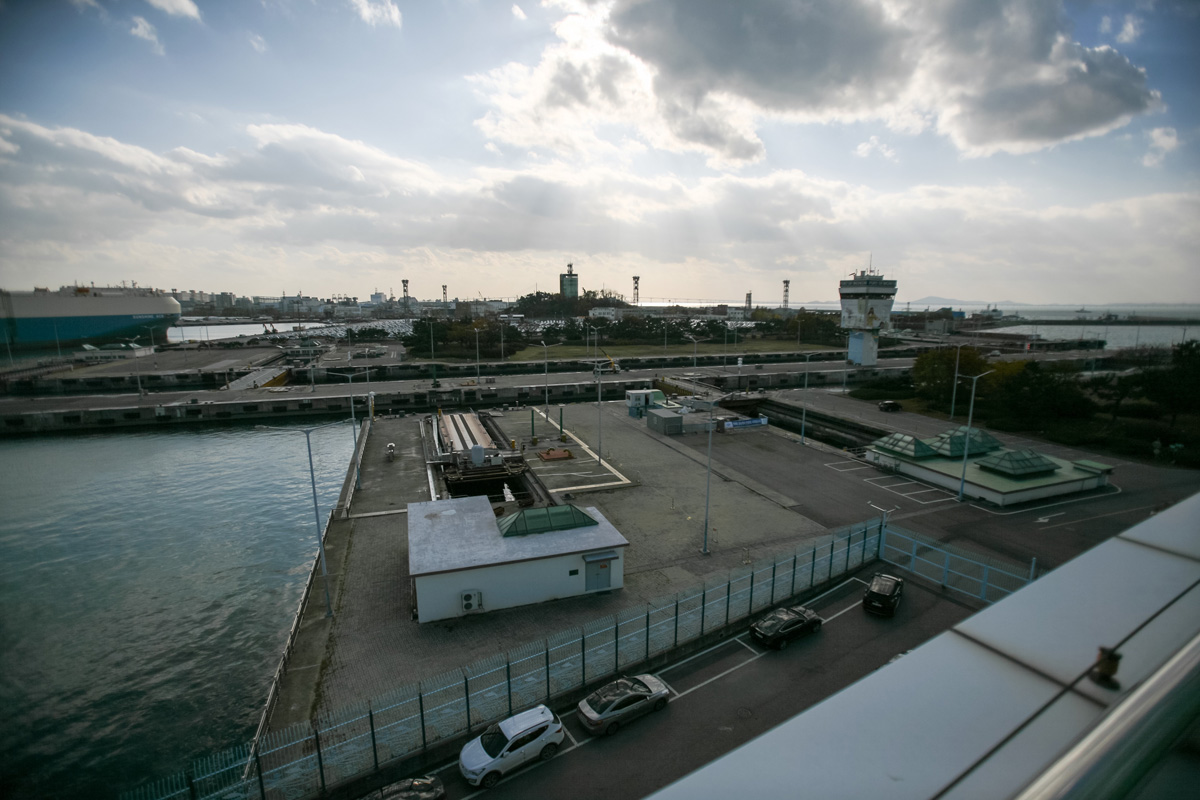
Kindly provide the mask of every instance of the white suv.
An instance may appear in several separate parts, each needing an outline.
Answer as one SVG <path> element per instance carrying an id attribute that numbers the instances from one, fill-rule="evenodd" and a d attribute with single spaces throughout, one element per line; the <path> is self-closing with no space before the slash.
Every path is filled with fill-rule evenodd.
<path id="1" fill-rule="evenodd" d="M 459 765 L 461 774 L 473 786 L 492 787 L 506 774 L 527 763 L 553 758 L 565 736 L 564 728 L 559 718 L 543 704 L 488 727 L 482 734 L 469 742 L 460 750 Z"/>

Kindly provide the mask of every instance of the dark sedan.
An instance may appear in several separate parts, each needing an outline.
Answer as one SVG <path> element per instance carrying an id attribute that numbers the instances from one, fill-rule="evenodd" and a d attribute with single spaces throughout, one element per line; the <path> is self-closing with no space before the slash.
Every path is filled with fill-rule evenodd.
<path id="1" fill-rule="evenodd" d="M 876 573 L 863 597 L 863 608 L 868 612 L 888 616 L 893 616 L 902 598 L 904 585 L 904 579 L 881 573 Z"/>
<path id="2" fill-rule="evenodd" d="M 820 630 L 823 621 L 814 611 L 802 605 L 776 609 L 753 624 L 750 629 L 752 639 L 763 645 L 783 650 L 790 640 Z"/>

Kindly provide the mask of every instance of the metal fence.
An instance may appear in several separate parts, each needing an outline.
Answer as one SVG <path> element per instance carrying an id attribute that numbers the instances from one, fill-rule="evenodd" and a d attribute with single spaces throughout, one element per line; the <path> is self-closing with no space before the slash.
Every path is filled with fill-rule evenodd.
<path id="1" fill-rule="evenodd" d="M 880 559 L 903 568 L 919 576 L 959 593 L 990 603 L 998 602 L 1034 580 L 1036 571 L 1036 558 L 1027 569 L 1019 563 L 969 552 L 953 546 L 937 542 L 916 533 L 888 524 L 879 552 Z"/>
<path id="2" fill-rule="evenodd" d="M 414 755 L 436 743 L 472 731 L 524 709 L 581 688 L 730 625 L 742 624 L 755 613 L 833 580 L 878 557 L 881 537 L 879 520 L 839 530 L 811 545 L 745 565 L 727 576 L 588 623 L 455 670 L 419 681 L 321 718 L 312 726 L 302 724 L 257 736 L 255 741 L 194 762 L 192 769 L 121 794 L 122 800 L 296 800 L 318 796 L 328 788 L 376 770 L 383 764 Z"/>

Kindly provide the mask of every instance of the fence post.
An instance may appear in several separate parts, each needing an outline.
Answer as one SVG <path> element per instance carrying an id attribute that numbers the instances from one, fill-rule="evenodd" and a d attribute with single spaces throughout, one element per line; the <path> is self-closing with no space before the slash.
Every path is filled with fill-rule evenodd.
<path id="1" fill-rule="evenodd" d="M 550 668 L 549 647 L 548 640 L 545 640 L 544 644 L 546 683 L 546 696 L 548 701 L 551 696 L 551 675 Z M 511 678 L 509 681 L 510 691 L 509 696 L 510 716 L 511 714 Z"/>
<path id="2" fill-rule="evenodd" d="M 862 544 L 862 549 L 860 553 L 860 565 L 865 564 L 865 555 L 866 547 L 869 536 L 867 535 L 868 531 L 866 526 L 864 526 L 864 532 Z"/>
<path id="3" fill-rule="evenodd" d="M 587 682 L 586 675 L 586 632 L 581 628 L 581 667 L 582 685 L 586 686 Z"/>
<path id="4" fill-rule="evenodd" d="M 733 581 L 729 578 L 725 578 L 725 623 L 726 625 L 730 624 L 730 602 L 733 598 Z"/>
<path id="5" fill-rule="evenodd" d="M 261 800 L 266 800 L 263 772 L 258 748 L 256 743 L 254 750 L 254 755 L 258 780 Z"/>
<path id="6" fill-rule="evenodd" d="M 776 585 L 777 563 L 773 557 L 772 572 L 771 595 L 771 601 L 773 604 L 776 600 Z"/>
<path id="7" fill-rule="evenodd" d="M 750 576 L 750 586 L 748 610 L 748 614 L 753 614 L 753 599 L 755 579 L 756 572 L 752 565 Z"/>
<path id="8" fill-rule="evenodd" d="M 193 800 L 198 800 L 198 793 L 195 784 L 195 780 L 193 774 L 190 772 L 185 773 L 185 778 L 188 790 L 189 797 Z"/>
<path id="9" fill-rule="evenodd" d="M 700 630 L 700 635 L 703 636 L 704 630 L 706 611 L 706 594 L 707 590 L 706 587 L 702 591 L 702 610 Z"/>
<path id="10" fill-rule="evenodd" d="M 676 593 L 674 615 L 674 640 L 673 647 L 678 645 L 679 608 L 678 593 Z"/>
<path id="11" fill-rule="evenodd" d="M 852 529 L 847 537 L 846 546 L 846 556 L 844 564 L 843 574 L 848 573 L 849 565 L 849 558 L 850 550 L 852 539 Z"/>
<path id="12" fill-rule="evenodd" d="M 1029 581 L 1030 583 L 1035 580 L 1036 570 L 1036 557 L 1033 557 L 1031 563 Z"/>
<path id="13" fill-rule="evenodd" d="M 645 615 L 645 656 L 646 660 L 649 660 L 651 655 L 650 650 L 650 605 L 647 603 Z"/>
<path id="14" fill-rule="evenodd" d="M 323 761 L 319 738 L 319 732 L 315 726 L 312 728 L 313 732 L 317 759 L 322 793 L 327 791 L 326 783 L 323 768 Z"/>
<path id="15" fill-rule="evenodd" d="M 471 729 L 470 704 L 470 699 L 469 678 L 464 671 L 464 694 L 466 714 L 466 722 L 468 735 Z"/>
<path id="16" fill-rule="evenodd" d="M 512 716 L 512 699 L 511 676 L 511 663 L 506 653 L 506 680 L 508 704 L 508 712 L 509 716 Z"/>
<path id="17" fill-rule="evenodd" d="M 983 575 L 981 597 L 982 600 L 987 601 L 987 595 L 989 571 L 989 567 L 985 563 L 983 571 Z"/>
<path id="18" fill-rule="evenodd" d="M 886 528 L 881 524 L 881 530 L 878 542 L 877 543 L 877 550 L 876 557 L 882 560 L 882 554 L 884 551 L 886 535 Z"/>
<path id="19" fill-rule="evenodd" d="M 794 551 L 793 556 L 792 574 L 790 591 L 789 593 L 789 597 L 795 596 L 795 577 L 797 566 L 798 555 Z"/>
<path id="20" fill-rule="evenodd" d="M 827 579 L 827 581 L 832 579 L 833 575 L 833 560 L 834 560 L 836 540 L 831 540 L 831 549 L 829 563 L 829 569 Z"/>
<path id="21" fill-rule="evenodd" d="M 620 628 L 619 614 L 614 616 L 614 672 L 619 672 L 619 650 Z"/>
<path id="22" fill-rule="evenodd" d="M 810 570 L 810 584 L 808 588 L 812 590 L 815 580 L 815 555 L 817 547 L 814 545 L 811 551 L 812 554 Z"/>
<path id="23" fill-rule="evenodd" d="M 949 563 L 950 555 L 947 551 L 945 554 L 943 575 L 941 583 L 944 587 L 948 585 Z"/>
<path id="24" fill-rule="evenodd" d="M 379 761 L 378 757 L 376 732 L 373 719 L 373 711 L 369 705 L 368 710 L 369 721 L 375 770 L 377 773 L 379 769 Z"/>
<path id="25" fill-rule="evenodd" d="M 427 749 L 427 738 L 425 721 L 424 717 L 423 700 L 423 692 L 422 694 L 419 684 L 418 686 L 418 697 L 420 721 L 422 740 L 422 748 L 423 750 Z"/>

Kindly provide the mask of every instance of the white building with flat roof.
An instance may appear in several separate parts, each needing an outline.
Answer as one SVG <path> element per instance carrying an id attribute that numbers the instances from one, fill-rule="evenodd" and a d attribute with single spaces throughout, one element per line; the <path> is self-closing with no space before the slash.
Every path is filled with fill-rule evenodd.
<path id="1" fill-rule="evenodd" d="M 498 520 L 486 496 L 469 497 L 408 504 L 409 565 L 418 622 L 422 623 L 576 596 L 622 589 L 624 549 L 629 543 L 596 508 L 583 509 L 570 505 L 528 509 Z"/>

